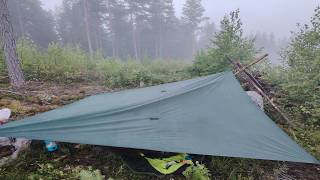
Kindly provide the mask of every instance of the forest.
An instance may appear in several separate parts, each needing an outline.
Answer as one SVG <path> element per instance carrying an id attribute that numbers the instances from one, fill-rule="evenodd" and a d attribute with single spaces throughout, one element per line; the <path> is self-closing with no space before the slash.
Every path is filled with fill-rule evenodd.
<path id="1" fill-rule="evenodd" d="M 240 8 L 228 13 L 217 23 L 204 15 L 205 9 L 200 0 L 185 0 L 181 16 L 178 17 L 172 0 L 63 0 L 61 5 L 52 12 L 43 8 L 40 0 L 0 0 L 7 3 L 8 10 L 15 40 L 17 58 L 20 62 L 23 83 L 17 87 L 13 84 L 7 64 L 5 48 L 0 48 L 0 107 L 12 108 L 14 120 L 54 109 L 93 94 L 158 85 L 216 73 L 233 69 L 226 57 L 238 60 L 246 65 L 263 53 L 269 53 L 269 58 L 251 68 L 263 83 L 275 104 L 280 107 L 291 120 L 291 126 L 285 123 L 282 118 L 270 105 L 266 104 L 265 111 L 280 127 L 300 145 L 318 159 L 320 158 L 320 7 L 316 8 L 307 25 L 297 25 L 297 30 L 293 30 L 290 39 L 285 38 L 277 39 L 273 33 L 262 32 L 252 33 L 244 32 Z M 32 147 L 20 154 L 16 160 L 0 167 L 0 179 L 159 179 L 155 176 L 135 174 L 115 155 L 106 148 L 92 145 L 82 145 L 76 148 L 74 144 L 60 143 L 60 153 L 50 154 L 39 143 L 34 143 Z M 208 157 L 211 162 L 191 168 L 181 176 L 169 175 L 166 179 L 295 179 L 318 179 L 320 172 L 320 167 L 316 165 L 222 157 Z M 1 46 L 4 40 L 0 39 Z"/>
<path id="2" fill-rule="evenodd" d="M 50 43 L 57 42 L 62 46 L 77 46 L 91 54 L 99 52 L 105 56 L 113 58 L 143 60 L 141 59 L 187 60 L 191 61 L 196 52 L 202 49 L 205 49 L 219 27 L 207 17 L 204 14 L 205 9 L 197 2 L 191 1 L 184 6 L 181 17 L 177 17 L 172 0 L 158 1 L 153 1 L 139 0 L 135 1 L 123 0 L 96 0 L 92 1 L 70 0 L 63 1 L 61 6 L 54 11 L 47 11 L 42 8 L 40 1 L 28 0 L 24 1 L 18 0 L 11 0 L 8 5 L 12 16 L 12 23 L 15 34 L 17 38 L 24 38 L 34 43 L 40 48 L 47 48 Z M 285 38 L 280 39 L 276 39 L 273 33 L 258 32 L 249 36 L 256 39 L 256 47 L 265 49 L 271 54 L 276 54 L 278 49 L 287 43 Z"/>

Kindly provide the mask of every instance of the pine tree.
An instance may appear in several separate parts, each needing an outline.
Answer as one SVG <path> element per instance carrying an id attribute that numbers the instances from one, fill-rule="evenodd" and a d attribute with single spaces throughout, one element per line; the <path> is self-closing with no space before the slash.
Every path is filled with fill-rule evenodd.
<path id="1" fill-rule="evenodd" d="M 20 87 L 25 84 L 24 78 L 20 64 L 20 63 L 16 50 L 16 45 L 13 33 L 12 25 L 10 21 L 10 17 L 8 8 L 7 4 L 7 0 L 0 0 L 0 28 L 1 40 L 3 44 L 4 48 L 5 60 L 7 67 L 11 84 L 11 85 L 16 87 Z"/>
<path id="2" fill-rule="evenodd" d="M 163 3 L 163 10 L 164 14 L 163 25 L 163 54 L 164 54 L 163 58 L 168 58 L 166 59 L 173 58 L 181 58 L 185 52 L 189 51 L 181 48 L 184 47 L 180 45 L 184 43 L 184 41 L 185 37 L 182 36 L 179 19 L 176 17 L 175 12 L 173 1 L 174 0 L 164 0 Z"/>
<path id="3" fill-rule="evenodd" d="M 194 64 L 194 70 L 195 74 L 208 74 L 220 72 L 230 68 L 230 64 L 226 58 L 229 58 L 239 60 L 243 62 L 251 61 L 254 57 L 257 52 L 254 46 L 254 39 L 249 39 L 243 35 L 242 23 L 239 15 L 240 11 L 238 9 L 237 11 L 231 12 L 229 16 L 225 16 L 220 23 L 220 31 L 216 32 L 214 37 L 211 42 L 210 46 L 207 52 L 202 52 L 197 55 L 196 60 Z"/>
<path id="4" fill-rule="evenodd" d="M 64 0 L 60 11 L 58 15 L 58 19 L 57 21 L 58 27 L 57 29 L 60 36 L 63 44 L 77 44 L 88 51 L 91 55 L 95 51 L 99 49 L 103 49 L 105 43 L 103 42 L 105 34 L 105 30 L 103 27 L 102 16 L 103 10 L 102 6 L 103 2 L 100 0 Z"/>
<path id="5" fill-rule="evenodd" d="M 183 8 L 183 13 L 182 20 L 187 30 L 187 32 L 191 38 L 191 42 L 192 54 L 194 54 L 196 49 L 196 31 L 199 30 L 200 26 L 200 23 L 205 19 L 203 15 L 204 11 L 204 9 L 201 3 L 201 0 L 187 0 Z"/>
<path id="6" fill-rule="evenodd" d="M 21 38 L 19 37 L 23 37 L 31 40 L 39 46 L 44 48 L 48 46 L 52 41 L 57 41 L 58 37 L 55 31 L 55 24 L 54 19 L 52 14 L 42 8 L 40 0 L 9 0 L 8 3 L 9 13 L 10 11 L 15 36 Z"/>
<path id="7" fill-rule="evenodd" d="M 215 27 L 215 24 L 211 22 L 207 21 L 204 25 L 200 32 L 198 45 L 199 49 L 204 49 L 208 47 L 211 41 L 211 40 L 214 36 L 214 35 L 216 32 L 217 31 Z"/>
<path id="8" fill-rule="evenodd" d="M 86 0 L 82 0 L 81 2 L 83 10 L 83 16 L 84 20 L 85 32 L 87 39 L 88 47 L 90 56 L 94 55 L 93 54 L 93 51 L 91 37 L 90 22 L 91 22 L 89 13 L 88 10 L 89 12 L 88 1 Z"/>
<path id="9" fill-rule="evenodd" d="M 124 57 L 129 54 L 130 54 L 130 50 L 132 46 L 129 46 L 127 42 L 130 38 L 130 34 L 126 31 L 131 28 L 127 20 L 128 15 L 126 9 L 125 5 L 124 0 L 106 0 L 105 5 L 105 22 L 107 26 L 108 35 L 111 40 L 112 56 L 115 57 Z"/>
<path id="10" fill-rule="evenodd" d="M 128 14 L 131 26 L 132 41 L 134 57 L 137 61 L 140 57 L 141 51 L 141 46 L 140 48 L 141 42 L 141 37 L 140 39 L 142 29 L 143 29 L 146 18 L 148 18 L 147 11 L 146 12 L 147 5 L 149 1 L 145 0 L 126 0 L 127 5 L 128 9 Z"/>

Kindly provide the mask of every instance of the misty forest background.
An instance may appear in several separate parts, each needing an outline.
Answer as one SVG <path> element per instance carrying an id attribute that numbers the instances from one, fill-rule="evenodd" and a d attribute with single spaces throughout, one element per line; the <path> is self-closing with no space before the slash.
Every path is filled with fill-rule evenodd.
<path id="1" fill-rule="evenodd" d="M 231 69 L 230 63 L 226 60 L 227 56 L 245 63 L 251 62 L 256 57 L 263 53 L 269 53 L 269 60 L 257 65 L 252 69 L 259 75 L 259 79 L 264 82 L 273 100 L 290 118 L 293 124 L 292 131 L 288 131 L 289 127 L 273 109 L 266 105 L 266 112 L 282 128 L 300 144 L 316 157 L 320 158 L 320 13 L 320 9 L 316 8 L 313 15 L 307 25 L 299 25 L 296 31 L 292 33 L 290 39 L 284 38 L 276 38 L 273 33 L 259 32 L 254 34 L 243 32 L 243 25 L 241 21 L 241 10 L 226 12 L 226 16 L 219 22 L 214 22 L 203 15 L 205 10 L 201 4 L 201 0 L 186 0 L 181 17 L 176 16 L 173 0 L 63 0 L 62 5 L 54 11 L 47 11 L 43 9 L 39 0 L 9 0 L 8 5 L 14 32 L 17 42 L 17 51 L 25 78 L 30 82 L 27 86 L 31 87 L 33 82 L 42 82 L 49 83 L 53 83 L 55 88 L 62 84 L 65 92 L 72 88 L 72 84 L 78 83 L 103 86 L 112 89 L 122 89 L 154 85 L 181 80 L 203 75 L 211 74 Z M 290 168 L 287 164 L 269 164 L 265 165 L 261 162 L 226 158 L 213 158 L 211 164 L 201 172 L 207 176 L 217 174 L 221 177 L 230 178 L 248 177 L 248 178 L 289 176 Z M 50 176 L 64 178 L 71 176 L 69 170 L 65 169 L 66 163 L 48 162 L 43 153 L 33 154 L 30 159 L 26 154 L 16 163 L 0 169 L 0 178 L 17 176 L 26 177 L 34 176 L 40 178 Z M 12 108 L 15 117 L 22 117 L 55 108 L 66 103 L 55 103 L 50 96 L 51 101 L 32 97 L 24 99 L 14 99 L 1 94 L 0 105 Z M 114 166 L 112 170 L 102 170 L 105 175 L 130 179 L 128 170 L 121 171 L 122 166 L 116 159 L 110 167 Z M 3 49 L 0 49 L 0 87 L 9 87 L 6 65 L 4 60 Z M 56 97 L 58 102 L 64 98 L 71 102 L 83 97 L 73 92 L 60 99 Z M 27 167 L 35 161 L 41 164 L 40 170 Z M 32 104 L 32 108 L 23 107 Z M 34 89 L 42 87 L 37 84 Z M 111 161 L 109 156 L 105 161 Z M 40 109 L 47 106 L 46 110 Z"/>
<path id="2" fill-rule="evenodd" d="M 96 0 L 92 1 L 70 0 L 64 0 L 61 6 L 54 11 L 47 11 L 42 8 L 40 1 L 28 0 L 23 1 L 19 0 L 9 0 L 9 8 L 12 18 L 12 22 L 16 37 L 28 39 L 40 48 L 47 48 L 50 43 L 54 42 L 58 42 L 60 46 L 76 45 L 91 54 L 98 51 L 104 56 L 125 59 L 131 58 L 139 60 L 144 59 L 166 59 L 192 60 L 197 51 L 207 48 L 211 39 L 220 28 L 208 18 L 203 15 L 205 9 L 196 1 L 191 1 L 185 4 L 181 18 L 176 16 L 174 5 L 172 0 L 155 1 L 139 0 Z M 255 39 L 255 47 L 262 48 L 270 54 L 277 54 L 280 48 L 285 46 L 287 42 L 286 38 L 276 39 L 273 33 L 259 32 L 255 34 L 251 34 L 250 37 Z"/>

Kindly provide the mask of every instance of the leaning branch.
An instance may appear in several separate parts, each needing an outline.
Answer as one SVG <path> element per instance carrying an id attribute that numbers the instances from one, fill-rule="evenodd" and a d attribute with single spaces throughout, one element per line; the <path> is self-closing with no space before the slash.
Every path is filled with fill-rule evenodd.
<path id="1" fill-rule="evenodd" d="M 265 58 L 267 56 L 260 58 L 252 63 L 250 63 L 249 65 L 245 66 L 244 66 L 239 62 L 241 61 L 232 61 L 229 57 L 228 59 L 234 66 L 238 73 L 239 75 L 240 71 L 242 72 L 249 77 L 248 80 L 249 83 L 265 98 L 271 105 L 283 118 L 289 126 L 289 130 L 295 139 L 297 139 L 295 135 L 295 134 L 291 128 L 293 127 L 293 125 L 290 120 L 277 105 L 273 102 L 271 98 L 269 98 L 267 94 L 265 92 L 261 84 L 256 79 L 247 69 L 247 67 L 251 64 L 254 64 Z"/>
<path id="2" fill-rule="evenodd" d="M 246 69 L 250 67 L 259 62 L 268 56 L 268 54 L 266 54 L 262 56 L 249 64 L 245 66 L 236 72 L 235 75 L 239 74 L 240 73 Z"/>

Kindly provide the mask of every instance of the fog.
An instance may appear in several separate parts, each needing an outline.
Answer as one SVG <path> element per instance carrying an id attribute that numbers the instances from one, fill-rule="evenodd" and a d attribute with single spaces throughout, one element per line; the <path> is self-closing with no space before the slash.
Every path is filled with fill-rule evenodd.
<path id="1" fill-rule="evenodd" d="M 297 23 L 307 23 L 312 15 L 314 10 L 319 4 L 319 0 L 203 0 L 203 5 L 206 10 L 205 14 L 209 17 L 215 22 L 218 23 L 225 14 L 238 8 L 239 8 L 241 12 L 241 16 L 245 29 L 247 33 L 254 33 L 258 31 L 263 32 L 273 32 L 277 37 L 285 36 L 289 36 L 291 31 L 295 29 Z M 183 0 L 175 0 L 178 13 L 181 12 L 181 8 L 184 2 Z"/>
<path id="2" fill-rule="evenodd" d="M 249 0 L 203 0 L 203 5 L 205 8 L 205 15 L 209 17 L 213 20 L 215 24 L 218 24 L 221 19 L 225 14 L 238 8 L 240 9 L 245 31 L 247 34 L 259 32 L 271 32 L 275 34 L 278 38 L 282 38 L 283 36 L 290 37 L 290 31 L 295 30 L 297 23 L 308 23 L 313 13 L 313 11 L 319 4 L 320 0 Z M 54 8 L 61 4 L 62 0 L 41 0 L 43 4 L 44 8 L 54 10 Z M 175 9 L 178 16 L 181 14 L 183 3 L 184 5 L 185 0 L 174 0 Z"/>
<path id="3" fill-rule="evenodd" d="M 101 50 L 105 56 L 110 56 L 124 59 L 129 58 L 141 59 L 145 58 L 156 59 L 170 59 L 193 60 L 197 52 L 207 49 L 208 45 L 214 45 L 210 42 L 219 31 L 219 25 L 221 20 L 232 11 L 239 9 L 245 37 L 255 38 L 254 49 L 261 49 L 261 53 L 269 53 L 272 62 L 279 62 L 279 53 L 282 48 L 287 46 L 292 31 L 297 31 L 297 23 L 304 24 L 309 22 L 314 13 L 314 9 L 319 5 L 319 0 L 209 0 L 203 0 L 200 6 L 198 1 L 189 1 L 185 15 L 182 12 L 187 0 L 171 0 L 151 1 L 133 0 L 85 1 L 73 0 L 63 4 L 63 0 L 40 0 L 40 5 L 38 0 L 33 1 L 13 0 L 9 2 L 12 15 L 14 31 L 18 37 L 27 37 L 34 43 L 45 48 L 52 42 L 56 42 L 62 45 L 76 45 L 90 54 Z M 209 21 L 201 21 L 207 17 Z M 202 11 L 201 5 L 206 11 Z"/>

